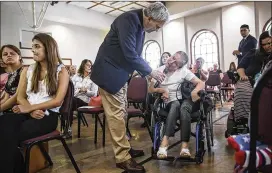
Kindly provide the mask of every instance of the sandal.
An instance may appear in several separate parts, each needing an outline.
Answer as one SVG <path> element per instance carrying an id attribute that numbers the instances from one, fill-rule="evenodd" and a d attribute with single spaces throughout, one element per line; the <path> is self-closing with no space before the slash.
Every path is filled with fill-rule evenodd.
<path id="1" fill-rule="evenodd" d="M 191 157 L 191 156 L 190 152 L 188 148 L 182 148 L 181 152 L 180 153 L 180 157 Z"/>
<path id="2" fill-rule="evenodd" d="M 168 146 L 166 147 L 159 147 L 159 149 L 157 153 L 157 157 L 160 159 L 164 159 L 167 158 L 167 152 Z"/>

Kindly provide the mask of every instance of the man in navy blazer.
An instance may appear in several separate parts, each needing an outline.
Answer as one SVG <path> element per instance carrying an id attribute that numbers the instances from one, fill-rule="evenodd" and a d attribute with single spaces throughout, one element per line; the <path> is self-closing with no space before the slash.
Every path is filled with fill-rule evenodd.
<path id="1" fill-rule="evenodd" d="M 243 38 L 240 42 L 239 45 L 238 50 L 234 50 L 233 53 L 233 55 L 236 55 L 238 59 L 238 64 L 240 63 L 245 54 L 251 50 L 251 49 L 255 49 L 257 46 L 257 42 L 256 38 L 250 35 L 249 32 L 250 32 L 249 27 L 247 24 L 245 24 L 240 27 L 240 31 L 241 35 Z"/>
<path id="2" fill-rule="evenodd" d="M 146 172 L 143 166 L 137 164 L 134 159 L 132 159 L 129 152 L 131 148 L 129 143 L 125 136 L 126 132 L 124 116 L 126 116 L 127 100 L 127 82 L 130 78 L 133 72 L 137 71 L 142 77 L 149 76 L 154 78 L 161 82 L 164 80 L 165 75 L 162 73 L 157 71 L 153 71 L 147 63 L 141 56 L 141 54 L 145 37 L 145 32 L 151 32 L 156 31 L 162 27 L 169 20 L 169 13 L 166 7 L 161 2 L 156 2 L 149 5 L 148 8 L 126 12 L 117 17 L 112 24 L 110 29 L 99 49 L 95 62 L 92 67 L 91 80 L 99 86 L 99 90 L 109 129 L 112 139 L 113 148 L 116 160 L 116 166 L 128 172 Z"/>

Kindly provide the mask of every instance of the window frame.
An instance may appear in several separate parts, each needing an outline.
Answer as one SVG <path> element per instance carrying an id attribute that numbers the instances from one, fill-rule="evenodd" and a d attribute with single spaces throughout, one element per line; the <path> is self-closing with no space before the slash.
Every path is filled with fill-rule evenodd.
<path id="1" fill-rule="evenodd" d="M 261 32 L 268 31 L 266 29 L 270 24 L 272 30 L 272 17 L 269 19 L 268 20 L 263 27 L 263 31 Z"/>
<path id="2" fill-rule="evenodd" d="M 194 46 L 196 41 L 197 40 L 200 35 L 206 32 L 209 32 L 215 36 L 217 44 L 217 56 L 218 66 L 220 69 L 221 65 L 220 60 L 219 56 L 220 58 L 219 52 L 220 54 L 219 49 L 219 40 L 217 34 L 213 31 L 209 29 L 202 29 L 198 31 L 192 36 L 190 43 L 190 50 L 191 60 L 191 64 L 195 63 L 195 61 L 196 57 L 193 57 L 193 53 L 195 56 L 195 45 L 193 48 L 193 40 L 194 42 Z M 195 38 L 196 36 L 197 38 Z M 194 50 L 194 54 L 193 52 Z M 205 63 L 207 63 L 206 61 Z"/>
<path id="3" fill-rule="evenodd" d="M 147 61 L 146 56 L 146 51 L 149 46 L 153 43 L 156 43 L 158 45 L 160 53 L 159 61 L 160 63 L 160 60 L 162 52 L 161 45 L 157 42 L 159 41 L 153 40 L 148 40 L 143 44 L 143 48 L 144 48 L 146 44 L 147 44 L 146 48 L 144 49 L 143 50 L 142 53 L 143 59 Z"/>

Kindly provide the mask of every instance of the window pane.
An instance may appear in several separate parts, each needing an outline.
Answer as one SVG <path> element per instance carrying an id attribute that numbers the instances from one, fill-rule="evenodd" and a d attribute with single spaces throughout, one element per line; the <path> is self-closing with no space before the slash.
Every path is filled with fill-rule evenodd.
<path id="1" fill-rule="evenodd" d="M 197 46 L 195 48 L 195 54 L 200 54 L 200 48 L 201 47 Z"/>
<path id="2" fill-rule="evenodd" d="M 206 46 L 203 46 L 202 44 L 201 49 L 201 54 L 206 54 Z"/>
<path id="3" fill-rule="evenodd" d="M 216 53 L 218 52 L 217 48 L 218 50 L 217 44 L 213 44 L 212 47 L 213 45 L 213 52 Z"/>
<path id="4" fill-rule="evenodd" d="M 207 45 L 207 53 L 212 53 L 213 52 L 213 48 L 212 45 Z"/>
<path id="5" fill-rule="evenodd" d="M 215 36 L 214 35 L 211 39 L 211 41 L 213 44 L 217 44 L 217 40 Z"/>
<path id="6" fill-rule="evenodd" d="M 161 52 L 160 51 L 160 47 L 158 43 L 154 41 L 150 41 L 152 42 L 147 42 L 145 43 L 142 55 L 144 59 L 145 59 L 152 69 L 155 69 L 159 67 L 160 63 Z"/>
<path id="7" fill-rule="evenodd" d="M 201 57 L 205 60 L 205 64 L 204 64 L 203 68 L 208 69 L 206 68 L 212 67 L 214 63 L 218 63 L 218 45 L 216 35 L 213 34 L 215 33 L 208 31 L 201 31 L 196 34 L 192 40 L 194 40 L 194 42 L 192 42 L 192 57 L 194 60 L 193 59 L 193 63 L 196 58 Z"/>
<path id="8" fill-rule="evenodd" d="M 203 44 L 207 45 L 211 44 L 211 40 L 207 39 L 204 39 L 202 43 Z"/>
<path id="9" fill-rule="evenodd" d="M 201 40 L 197 39 L 195 41 L 194 47 L 195 46 L 199 47 L 200 45 L 200 41 Z"/>

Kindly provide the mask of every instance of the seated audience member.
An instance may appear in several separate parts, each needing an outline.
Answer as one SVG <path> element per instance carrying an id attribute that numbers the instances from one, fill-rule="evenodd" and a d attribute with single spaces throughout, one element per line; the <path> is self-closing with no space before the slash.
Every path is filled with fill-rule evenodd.
<path id="1" fill-rule="evenodd" d="M 73 110 L 75 110 L 79 107 L 83 106 L 87 106 L 90 101 L 91 97 L 96 97 L 98 92 L 98 86 L 90 79 L 90 75 L 92 66 L 92 62 L 90 60 L 84 59 L 86 60 L 83 60 L 78 70 L 78 72 L 72 79 L 74 86 L 75 90 L 74 97 L 74 101 Z"/>
<path id="2" fill-rule="evenodd" d="M 7 67 L 6 69 L 7 66 L 6 65 L 0 57 L 0 75 L 6 73 L 7 73 Z M 2 56 L 2 55 L 1 54 L 1 56 Z"/>
<path id="3" fill-rule="evenodd" d="M 0 101 L 1 101 L 4 95 L 4 90 L 6 82 L 7 82 L 8 76 L 6 65 L 4 64 L 2 59 L 0 57 Z"/>
<path id="4" fill-rule="evenodd" d="M 69 68 L 70 79 L 74 78 L 73 77 L 76 73 L 76 66 L 75 65 L 71 65 Z"/>
<path id="5" fill-rule="evenodd" d="M 222 70 L 218 69 L 218 67 L 219 67 L 217 63 L 216 62 L 213 66 L 213 68 L 212 72 L 217 73 L 219 74 L 221 79 L 224 77 Z"/>
<path id="6" fill-rule="evenodd" d="M 68 72 L 63 64 L 59 55 L 58 47 L 56 41 L 49 35 L 40 33 L 34 36 L 32 40 L 32 46 L 33 58 L 36 63 L 24 68 L 20 77 L 17 100 L 18 105 L 14 106 L 12 109 L 14 113 L 4 113 L 4 115 L 0 116 L 0 134 L 1 138 L 0 145 L 0 170 L 4 173 L 20 173 L 24 172 L 23 160 L 18 145 L 22 141 L 44 135 L 53 131 L 57 128 L 58 122 L 58 113 L 66 94 L 69 81 L 69 76 Z"/>
<path id="7" fill-rule="evenodd" d="M 203 64 L 204 66 L 205 60 L 203 58 L 199 57 L 198 59 L 197 57 L 195 64 L 194 63 L 192 70 L 191 68 L 191 72 L 195 74 L 195 76 L 196 76 L 204 82 L 207 81 L 208 77 L 208 73 L 209 75 L 208 71 L 207 71 L 203 69 Z"/>
<path id="8" fill-rule="evenodd" d="M 228 69 L 227 74 L 230 80 L 231 79 L 234 83 L 235 77 L 236 73 L 237 75 L 237 69 L 235 63 L 236 62 L 231 62 L 229 67 L 229 71 Z M 229 101 L 233 100 L 233 91 L 230 91 L 229 96 L 228 102 Z M 224 87 L 229 87 L 234 85 L 232 83 L 230 86 L 228 85 Z"/>
<path id="9" fill-rule="evenodd" d="M 191 114 L 195 109 L 198 110 L 199 108 L 199 102 L 195 102 L 199 99 L 198 92 L 204 88 L 205 84 L 198 78 L 185 66 L 188 62 L 188 58 L 187 54 L 181 51 L 179 51 L 168 59 L 166 65 L 157 69 L 162 72 L 166 69 L 167 72 L 165 80 L 156 88 L 154 86 L 155 82 L 153 79 L 149 88 L 149 92 L 154 93 L 161 93 L 163 99 L 166 104 L 166 108 L 169 113 L 166 122 L 165 129 L 165 133 L 163 138 L 157 155 L 159 158 L 163 158 L 167 157 L 167 149 L 169 145 L 169 137 L 174 136 L 177 117 L 181 116 L 181 131 L 182 135 L 181 140 L 182 140 L 180 156 L 185 157 L 189 157 L 191 156 L 190 152 L 188 148 L 188 143 L 190 138 L 191 128 Z M 197 86 L 196 87 L 191 94 L 191 98 L 183 100 L 181 92 L 177 92 L 178 86 L 185 80 L 190 81 Z"/>
<path id="10" fill-rule="evenodd" d="M 171 55 L 169 52 L 164 52 L 161 56 L 160 62 L 160 66 L 162 66 L 166 64 L 168 58 L 172 56 Z"/>
<path id="11" fill-rule="evenodd" d="M 236 72 L 237 70 L 235 63 L 236 62 L 231 62 L 229 68 L 229 70 L 228 71 L 232 72 Z"/>
<path id="12" fill-rule="evenodd" d="M 16 96 L 17 96 L 16 92 L 18 85 L 20 77 L 21 72 L 23 68 L 21 54 L 20 50 L 15 46 L 13 45 L 4 45 L 0 50 L 1 60 L 2 58 L 3 62 L 6 66 L 7 71 L 9 71 L 8 76 L 7 78 L 2 79 L 3 75 L 0 76 L 1 77 L 1 81 L 5 79 L 6 79 L 6 84 L 5 82 L 3 93 L 1 93 L 2 96 L 0 102 L 0 112 L 2 111 L 6 111 L 14 106 L 16 102 Z"/>
<path id="13" fill-rule="evenodd" d="M 250 103 L 251 97 L 253 90 L 253 86 L 257 78 L 261 72 L 263 67 L 265 66 L 269 59 L 268 59 L 271 53 L 272 49 L 271 42 L 272 42 L 271 35 L 270 37 L 267 30 L 266 32 L 264 32 L 260 35 L 259 40 L 258 49 L 253 49 L 246 54 L 241 61 L 238 66 L 238 70 L 237 70 L 240 77 L 240 80 L 237 82 L 234 97 L 234 112 L 235 118 L 239 119 L 242 118 L 248 118 L 250 113 Z"/>
<path id="14" fill-rule="evenodd" d="M 212 69 L 214 68 L 210 67 L 207 69 L 209 74 L 211 72 L 214 70 Z"/>

